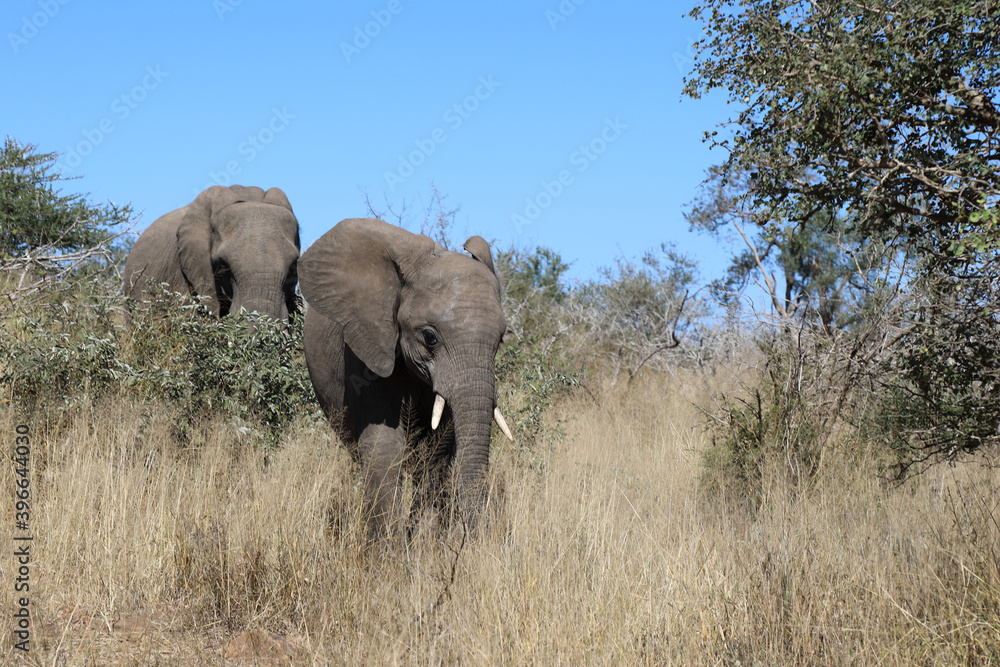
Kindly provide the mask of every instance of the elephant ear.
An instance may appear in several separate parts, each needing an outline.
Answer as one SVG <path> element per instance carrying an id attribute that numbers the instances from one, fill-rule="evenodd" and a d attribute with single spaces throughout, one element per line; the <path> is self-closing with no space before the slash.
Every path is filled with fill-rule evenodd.
<path id="1" fill-rule="evenodd" d="M 476 259 L 484 264 L 489 268 L 491 272 L 495 273 L 494 265 L 491 250 L 489 243 L 479 236 L 473 236 L 468 239 L 463 247 L 467 251 Z"/>
<path id="2" fill-rule="evenodd" d="M 377 219 L 348 219 L 339 223 L 314 243 L 299 259 L 298 270 L 303 295 L 310 306 L 342 326 L 346 343 L 362 362 L 380 377 L 389 377 L 394 369 L 398 329 L 396 317 L 403 278 L 436 250 L 436 244 L 426 236 L 416 235 Z"/>
<path id="3" fill-rule="evenodd" d="M 294 221 L 294 235 L 291 234 L 291 229 L 286 228 L 286 233 L 289 233 L 289 240 L 294 244 L 297 249 L 301 248 L 298 224 L 294 216 L 294 212 L 290 203 L 284 192 L 278 188 L 274 187 L 267 190 L 263 198 L 263 202 L 285 208 L 292 214 L 290 221 Z"/>
<path id="4" fill-rule="evenodd" d="M 263 198 L 263 202 L 271 204 L 281 206 L 292 212 L 293 212 L 292 207 L 286 195 L 280 188 L 273 187 L 268 189 Z"/>
<path id="5" fill-rule="evenodd" d="M 264 190 L 256 186 L 244 186 L 235 184 L 226 188 L 232 197 L 232 199 L 223 205 L 228 205 L 232 203 L 243 202 L 256 202 L 263 201 L 265 197 Z M 221 206 L 215 210 L 218 211 Z"/>
<path id="6" fill-rule="evenodd" d="M 183 273 L 197 295 L 207 296 L 211 298 L 208 306 L 215 314 L 219 314 L 220 306 L 216 289 L 211 254 L 213 234 L 211 220 L 215 212 L 237 200 L 235 195 L 226 187 L 214 186 L 202 192 L 188 207 L 177 230 L 177 247 L 179 262 Z"/>

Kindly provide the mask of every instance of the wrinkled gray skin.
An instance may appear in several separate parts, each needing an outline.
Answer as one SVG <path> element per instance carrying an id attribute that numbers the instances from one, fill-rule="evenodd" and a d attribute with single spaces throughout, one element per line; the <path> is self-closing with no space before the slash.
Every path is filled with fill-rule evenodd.
<path id="1" fill-rule="evenodd" d="M 311 380 L 324 411 L 338 427 L 365 476 L 365 492 L 372 534 L 392 531 L 405 456 L 448 470 L 454 502 L 450 507 L 471 527 L 485 499 L 485 479 L 496 394 L 494 361 L 505 327 L 489 244 L 477 235 L 464 244 L 472 256 L 447 251 L 428 238 L 373 219 L 348 219 L 337 224 L 302 255 L 299 268 L 302 292 L 308 305 L 304 327 L 304 349 Z M 444 441 L 430 449 L 425 439 L 421 451 L 412 451 L 410 433 L 430 434 L 435 392 L 446 400 L 445 414 L 437 432 Z"/>
<path id="2" fill-rule="evenodd" d="M 300 246 L 298 224 L 285 194 L 276 187 L 265 192 L 259 187 L 228 186 L 215 186 L 205 189 L 191 204 L 160 216 L 138 239 L 127 259 L 124 272 L 125 292 L 136 299 L 141 298 L 149 280 L 169 284 L 171 291 L 209 297 L 205 304 L 213 313 L 222 316 L 242 308 L 260 313 L 276 320 L 284 320 L 297 309 L 295 291 Z"/>

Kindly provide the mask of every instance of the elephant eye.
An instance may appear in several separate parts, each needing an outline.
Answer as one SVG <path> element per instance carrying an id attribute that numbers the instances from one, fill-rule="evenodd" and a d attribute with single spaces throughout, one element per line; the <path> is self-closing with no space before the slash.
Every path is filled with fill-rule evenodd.
<path id="1" fill-rule="evenodd" d="M 433 330 L 428 328 L 421 331 L 424 343 L 427 348 L 431 348 L 435 347 L 439 344 L 439 340 L 436 334 Z"/>

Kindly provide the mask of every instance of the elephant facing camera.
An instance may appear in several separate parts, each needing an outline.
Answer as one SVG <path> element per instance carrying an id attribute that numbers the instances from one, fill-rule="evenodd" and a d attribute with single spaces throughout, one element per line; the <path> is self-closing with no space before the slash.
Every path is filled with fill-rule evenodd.
<path id="1" fill-rule="evenodd" d="M 446 250 L 426 236 L 414 234 L 377 219 L 350 219 L 340 222 L 304 252 L 299 264 L 302 291 L 307 305 L 304 327 L 304 349 L 311 381 L 324 412 L 333 421 L 363 474 L 370 532 L 374 537 L 394 532 L 402 516 L 404 475 L 414 481 L 416 501 L 410 516 L 432 510 L 447 521 L 474 528 L 487 501 L 486 487 L 492 423 L 512 437 L 496 403 L 495 357 L 506 327 L 489 243 L 476 235 L 465 243 L 466 254 Z"/>
<path id="2" fill-rule="evenodd" d="M 242 309 L 282 321 L 299 310 L 295 289 L 297 282 L 297 264 L 300 250 L 299 225 L 288 200 L 282 189 L 235 186 L 213 186 L 200 193 L 192 203 L 163 215 L 141 234 L 126 261 L 124 273 L 124 292 L 137 300 L 144 299 L 148 282 L 167 284 L 169 291 L 198 297 L 214 315 L 223 316 Z"/>

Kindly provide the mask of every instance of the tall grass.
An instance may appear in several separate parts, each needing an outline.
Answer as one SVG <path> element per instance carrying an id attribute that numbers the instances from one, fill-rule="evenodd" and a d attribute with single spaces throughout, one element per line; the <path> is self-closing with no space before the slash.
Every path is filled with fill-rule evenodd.
<path id="1" fill-rule="evenodd" d="M 408 544 L 368 545 L 357 472 L 326 426 L 307 416 L 296 419 L 271 450 L 242 439 L 239 427 L 221 420 L 202 422 L 181 445 L 172 426 L 177 407 L 142 404 L 124 395 L 66 413 L 62 424 L 36 424 L 32 485 L 34 491 L 33 646 L 28 657 L 12 650 L 11 616 L 0 619 L 0 649 L 8 664 L 217 664 L 229 640 L 246 630 L 263 630 L 285 640 L 283 659 L 294 664 L 889 664 L 990 664 L 1000 661 L 1000 532 L 995 519 L 1000 474 L 985 459 L 935 470 L 902 486 L 884 484 L 851 452 L 828 454 L 809 489 L 792 488 L 779 463 L 764 467 L 763 501 L 750 506 L 701 465 L 708 441 L 693 403 L 708 401 L 702 379 L 679 374 L 640 378 L 627 395 L 609 389 L 565 400 L 549 414 L 563 419 L 566 437 L 534 452 L 540 463 L 528 466 L 521 451 L 495 439 L 492 472 L 499 506 L 484 530 L 470 536 L 421 531 Z M 2 556 L 0 607 L 12 609 L 11 557 Z M 15 416 L 0 412 L 0 434 L 14 434 Z M 3 488 L 13 489 L 12 465 L 3 466 Z"/>

